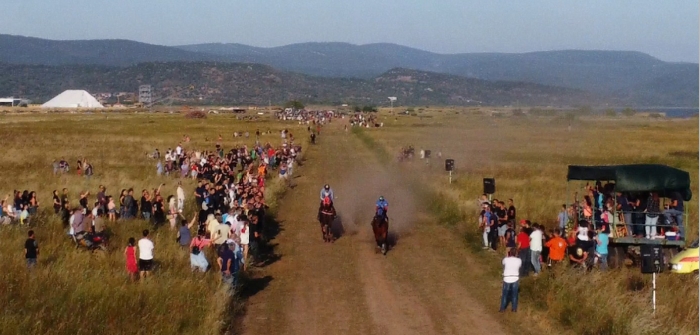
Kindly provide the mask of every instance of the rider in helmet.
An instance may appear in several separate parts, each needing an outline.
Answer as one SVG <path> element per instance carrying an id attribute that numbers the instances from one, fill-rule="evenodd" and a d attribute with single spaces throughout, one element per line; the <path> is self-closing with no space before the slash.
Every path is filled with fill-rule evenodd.
<path id="1" fill-rule="evenodd" d="M 327 196 L 330 200 L 332 204 L 334 200 L 334 195 L 333 191 L 328 184 L 325 184 L 320 193 L 320 199 L 322 203 Z"/>
<path id="2" fill-rule="evenodd" d="M 383 196 L 380 196 L 377 202 L 376 203 L 376 215 L 379 217 L 383 218 L 384 220 L 388 220 L 387 213 L 388 207 L 388 203 Z"/>

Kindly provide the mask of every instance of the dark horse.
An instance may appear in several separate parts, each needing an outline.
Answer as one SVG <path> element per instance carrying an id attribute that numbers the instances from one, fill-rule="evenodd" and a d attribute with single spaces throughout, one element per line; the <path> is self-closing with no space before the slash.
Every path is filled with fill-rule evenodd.
<path id="1" fill-rule="evenodd" d="M 375 238 L 377 245 L 377 250 L 381 250 L 382 254 L 386 255 L 388 248 L 388 238 L 387 240 L 388 232 L 388 219 L 380 215 L 375 215 L 372 222 L 372 227 Z"/>
<path id="2" fill-rule="evenodd" d="M 336 216 L 336 212 L 334 207 L 331 202 L 330 204 L 321 204 L 318 215 L 318 219 L 321 224 L 321 228 L 324 242 L 333 242 L 334 238 L 332 230 L 332 224 Z"/>

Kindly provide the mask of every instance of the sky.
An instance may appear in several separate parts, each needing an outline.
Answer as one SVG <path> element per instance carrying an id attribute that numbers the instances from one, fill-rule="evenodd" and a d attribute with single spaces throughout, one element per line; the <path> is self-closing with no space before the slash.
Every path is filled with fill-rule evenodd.
<path id="1" fill-rule="evenodd" d="M 126 39 L 155 44 L 172 45 L 207 43 L 239 43 L 263 47 L 277 46 L 303 42 L 345 42 L 360 44 L 383 42 L 394 43 L 440 53 L 485 52 L 524 52 L 569 49 L 642 51 L 665 61 L 698 62 L 699 36 L 698 17 L 700 13 L 697 0 L 675 0 L 671 1 L 625 0 L 548 1 L 534 0 L 433 0 L 363 0 L 343 1 L 321 0 L 197 0 L 2 0 L 2 17 L 0 21 L 0 33 L 54 39 Z"/>

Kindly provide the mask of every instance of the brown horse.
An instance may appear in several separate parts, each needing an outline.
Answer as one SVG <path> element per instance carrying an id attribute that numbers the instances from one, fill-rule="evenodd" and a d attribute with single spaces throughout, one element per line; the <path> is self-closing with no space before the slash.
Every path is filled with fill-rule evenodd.
<path id="1" fill-rule="evenodd" d="M 319 209 L 318 219 L 321 224 L 321 228 L 324 242 L 333 242 L 335 238 L 332 231 L 332 224 L 335 219 L 336 215 L 335 209 L 332 205 L 322 205 Z"/>
<path id="2" fill-rule="evenodd" d="M 375 250 L 381 250 L 382 254 L 386 255 L 388 248 L 388 238 L 387 240 L 388 232 L 388 219 L 385 219 L 381 216 L 375 215 L 372 222 L 372 227 L 375 239 L 377 245 Z"/>

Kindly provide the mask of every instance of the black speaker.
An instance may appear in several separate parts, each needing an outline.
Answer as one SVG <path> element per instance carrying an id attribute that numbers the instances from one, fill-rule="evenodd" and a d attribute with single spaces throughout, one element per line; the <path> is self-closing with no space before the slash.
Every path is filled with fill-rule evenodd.
<path id="1" fill-rule="evenodd" d="M 452 159 L 446 159 L 445 162 L 445 170 L 448 171 L 453 171 L 454 169 L 454 160 Z"/>
<path id="2" fill-rule="evenodd" d="M 645 274 L 658 273 L 663 272 L 664 266 L 663 250 L 661 246 L 657 245 L 640 245 L 641 261 L 641 272 Z"/>
<path id="3" fill-rule="evenodd" d="M 431 154 L 431 150 L 425 150 L 425 158 L 430 158 Z"/>
<path id="4" fill-rule="evenodd" d="M 494 194 L 496 190 L 495 179 L 493 178 L 484 178 L 483 181 L 483 193 L 486 194 Z"/>

